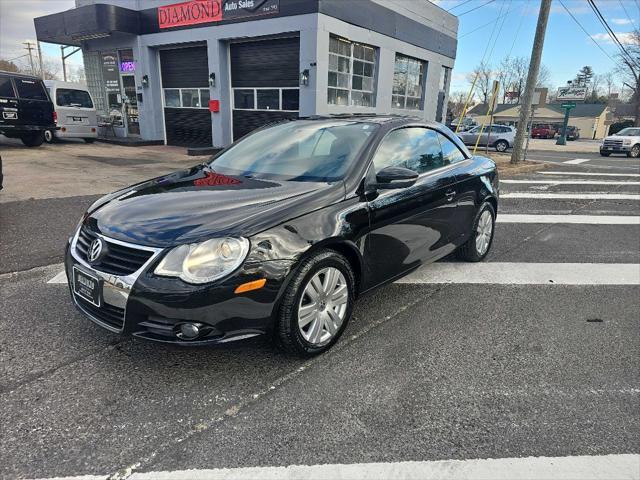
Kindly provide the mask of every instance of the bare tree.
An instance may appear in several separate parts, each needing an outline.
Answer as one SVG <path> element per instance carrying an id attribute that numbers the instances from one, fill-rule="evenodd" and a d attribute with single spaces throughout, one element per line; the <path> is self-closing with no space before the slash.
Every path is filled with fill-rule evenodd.
<path id="1" fill-rule="evenodd" d="M 634 117 L 634 126 L 640 126 L 640 29 L 635 29 L 631 35 L 631 41 L 625 45 L 626 49 L 629 53 L 629 57 L 620 53 L 618 57 L 620 61 L 616 71 L 620 74 L 624 86 L 628 87 L 631 91 L 630 99 L 629 103 L 633 105 Z"/>
<path id="2" fill-rule="evenodd" d="M 602 83 L 603 83 L 606 90 L 606 92 L 607 98 L 611 98 L 611 95 L 613 91 L 616 86 L 616 82 L 615 78 L 614 73 L 610 71 L 605 74 L 602 75 Z"/>
<path id="3" fill-rule="evenodd" d="M 0 69 L 1 71 L 12 72 L 18 72 L 19 68 L 14 62 L 2 59 L 0 59 Z"/>
<path id="4" fill-rule="evenodd" d="M 490 65 L 483 62 L 474 68 L 474 69 L 467 77 L 468 82 L 473 84 L 475 78 L 475 89 L 478 93 L 482 103 L 488 103 L 490 94 L 491 94 L 492 70 Z"/>
<path id="5" fill-rule="evenodd" d="M 454 120 L 458 119 L 462 113 L 468 94 L 467 92 L 461 91 L 457 91 L 449 93 L 448 107 L 448 111 L 451 115 Z"/>

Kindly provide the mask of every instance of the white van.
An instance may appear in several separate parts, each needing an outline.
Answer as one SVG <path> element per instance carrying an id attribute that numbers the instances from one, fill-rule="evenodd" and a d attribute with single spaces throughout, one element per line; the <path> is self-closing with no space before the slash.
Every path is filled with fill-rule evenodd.
<path id="1" fill-rule="evenodd" d="M 45 131 L 45 140 L 51 144 L 55 138 L 81 138 L 88 143 L 93 142 L 98 135 L 97 116 L 93 101 L 85 84 L 58 81 L 54 80 L 45 80 L 44 83 L 48 90 L 55 109 L 54 115 L 58 129 Z"/>

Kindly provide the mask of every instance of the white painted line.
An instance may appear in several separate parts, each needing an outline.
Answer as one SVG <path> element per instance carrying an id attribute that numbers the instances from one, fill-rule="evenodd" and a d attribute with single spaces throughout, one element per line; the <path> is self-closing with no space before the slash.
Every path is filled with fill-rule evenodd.
<path id="1" fill-rule="evenodd" d="M 623 216 L 601 215 L 545 215 L 523 214 L 499 214 L 497 218 L 497 223 L 524 223 L 528 224 L 532 223 L 543 224 L 580 224 L 603 225 L 640 225 L 640 216 Z"/>
<path id="2" fill-rule="evenodd" d="M 514 192 L 512 193 L 504 193 L 500 194 L 500 199 L 519 198 L 542 199 L 569 199 L 592 200 L 640 200 L 640 194 L 624 194 L 602 193 L 556 193 Z"/>
<path id="3" fill-rule="evenodd" d="M 562 162 L 562 163 L 567 164 L 575 165 L 584 163 L 590 161 L 590 159 L 582 159 L 578 158 L 576 159 L 570 160 Z"/>
<path id="4" fill-rule="evenodd" d="M 582 172 L 560 171 L 540 171 L 536 173 L 547 175 L 569 175 L 574 176 L 572 175 L 585 176 L 614 176 L 619 177 L 617 176 L 628 177 L 640 177 L 640 174 L 622 173 L 608 173 L 586 172 Z"/>
<path id="5" fill-rule="evenodd" d="M 566 480 L 570 479 L 593 480 L 640 480 L 640 454 L 616 454 L 614 455 L 551 457 L 528 457 L 489 459 L 478 459 L 349 464 L 297 465 L 282 467 L 249 467 L 200 470 L 195 469 L 169 472 L 164 471 L 139 473 L 135 472 L 126 478 L 130 480 L 320 480 L 354 480 L 358 479 L 375 480 L 397 479 L 402 480 L 423 480 L 428 479 L 451 480 L 510 480 L 549 479 Z M 63 477 L 67 480 L 93 480 L 104 479 L 104 476 L 87 475 L 74 477 Z M 50 480 L 63 480 L 60 476 Z"/>
<path id="6" fill-rule="evenodd" d="M 66 275 L 66 272 L 63 270 L 57 274 L 46 283 L 51 284 L 66 284 L 68 283 Z"/>
<path id="7" fill-rule="evenodd" d="M 506 179 L 499 182 L 502 184 L 538 184 L 561 185 L 632 185 L 630 186 L 640 185 L 640 181 L 617 181 L 595 180 L 518 180 Z"/>
<path id="8" fill-rule="evenodd" d="M 640 264 L 567 263 L 542 263 L 490 262 L 473 263 L 441 262 L 425 266 L 398 281 L 396 283 L 422 284 L 447 284 L 452 283 L 463 284 L 566 285 L 640 285 Z"/>

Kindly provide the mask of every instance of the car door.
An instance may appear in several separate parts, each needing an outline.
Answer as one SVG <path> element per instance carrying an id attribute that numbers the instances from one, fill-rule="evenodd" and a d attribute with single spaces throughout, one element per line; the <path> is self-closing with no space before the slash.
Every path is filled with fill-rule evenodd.
<path id="1" fill-rule="evenodd" d="M 388 190 L 374 189 L 373 195 L 369 195 L 368 206 L 370 214 L 370 230 L 365 243 L 365 256 L 370 277 L 370 286 L 374 286 L 399 276 L 429 260 L 451 252 L 450 233 L 454 225 L 456 203 L 453 185 L 456 180 L 452 166 L 445 165 L 437 133 L 433 130 L 421 127 L 404 127 L 390 132 L 382 141 L 373 157 L 365 189 L 371 189 L 377 172 L 388 166 L 405 167 L 419 174 L 417 181 L 409 187 Z"/>
<path id="2" fill-rule="evenodd" d="M 16 97 L 11 79 L 8 75 L 0 75 L 0 131 L 2 127 L 9 128 L 13 128 L 18 125 L 20 120 L 18 114 L 18 102 Z"/>
<path id="3" fill-rule="evenodd" d="M 24 125 L 44 127 L 53 126 L 53 105 L 49 98 L 45 88 L 41 80 L 37 79 L 15 77 L 14 80 L 19 99 L 18 112 L 20 123 Z"/>

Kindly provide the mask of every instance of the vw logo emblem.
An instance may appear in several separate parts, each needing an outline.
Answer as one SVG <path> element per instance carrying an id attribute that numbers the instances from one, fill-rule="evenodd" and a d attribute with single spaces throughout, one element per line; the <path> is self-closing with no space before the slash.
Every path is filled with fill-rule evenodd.
<path id="1" fill-rule="evenodd" d="M 88 260 L 92 263 L 98 260 L 103 252 L 104 245 L 102 239 L 96 238 L 98 239 L 93 240 L 89 246 L 89 248 L 87 252 L 87 256 Z"/>

